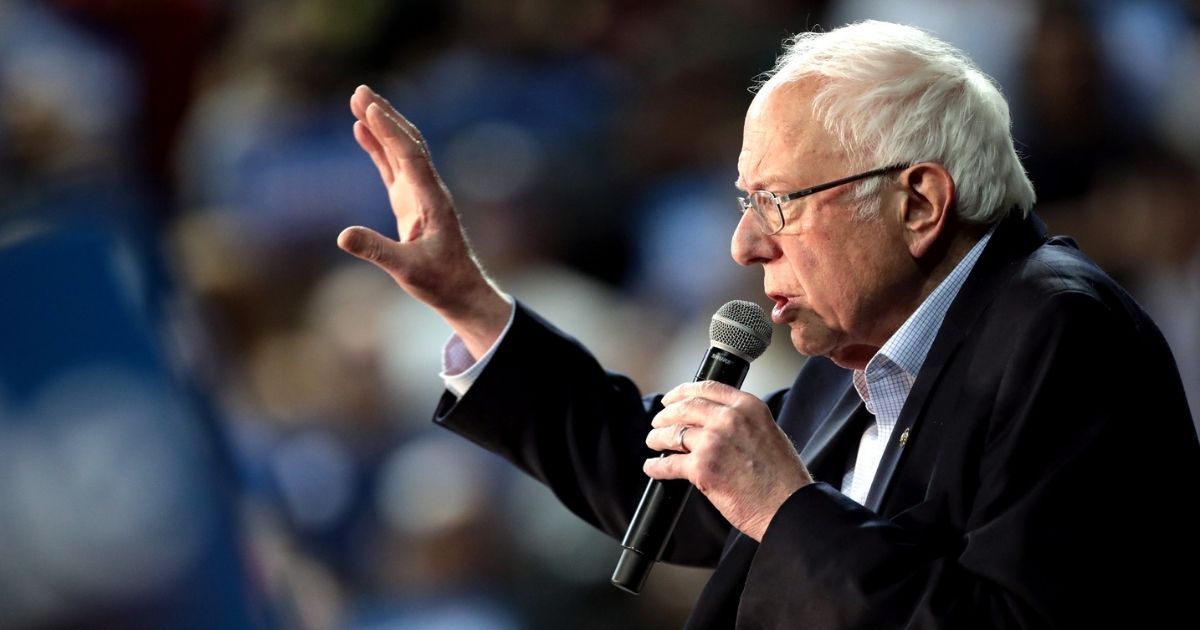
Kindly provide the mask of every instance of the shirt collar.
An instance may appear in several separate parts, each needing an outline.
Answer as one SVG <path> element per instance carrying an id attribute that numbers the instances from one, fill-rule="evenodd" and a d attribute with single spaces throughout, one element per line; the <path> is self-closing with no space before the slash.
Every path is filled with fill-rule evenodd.
<path id="1" fill-rule="evenodd" d="M 948 310 L 995 230 L 993 225 L 967 253 L 947 276 L 918 307 L 895 333 L 888 340 L 868 363 L 865 376 L 867 381 L 874 380 L 875 371 L 886 371 L 889 363 L 894 364 L 914 379 L 919 372 L 935 337 Z"/>

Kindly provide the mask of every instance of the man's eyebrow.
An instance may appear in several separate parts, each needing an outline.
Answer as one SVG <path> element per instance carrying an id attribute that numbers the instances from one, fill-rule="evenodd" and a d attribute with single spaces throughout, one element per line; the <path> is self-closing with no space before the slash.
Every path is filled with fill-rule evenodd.
<path id="1" fill-rule="evenodd" d="M 761 182 L 750 182 L 743 184 L 741 176 L 739 176 L 734 183 L 735 188 L 744 192 L 748 192 L 762 190 L 766 190 L 768 184 Z M 768 178 L 766 182 L 773 182 L 772 178 Z"/>
<path id="2" fill-rule="evenodd" d="M 774 187 L 786 184 L 781 184 L 783 178 L 776 175 L 769 175 L 765 178 L 743 186 L 741 177 L 735 180 L 734 184 L 735 188 L 744 192 L 766 190 L 770 190 Z"/>

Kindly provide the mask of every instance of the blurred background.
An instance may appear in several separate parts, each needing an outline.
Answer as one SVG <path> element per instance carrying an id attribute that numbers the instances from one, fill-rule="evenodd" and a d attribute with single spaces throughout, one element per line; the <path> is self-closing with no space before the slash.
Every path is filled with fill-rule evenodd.
<path id="1" fill-rule="evenodd" d="M 650 391 L 689 379 L 705 348 L 707 319 L 728 298 L 762 299 L 759 272 L 737 268 L 728 258 L 742 118 L 753 77 L 771 67 L 782 39 L 793 32 L 872 17 L 923 26 L 962 48 L 1001 84 L 1013 107 L 1015 135 L 1051 231 L 1072 234 L 1156 319 L 1174 350 L 1193 410 L 1200 409 L 1200 220 L 1195 201 L 1200 165 L 1200 3 L 1181 0 L 636 1 L 632 0 L 0 0 L 0 603 L 0 629 L 101 628 L 474 629 L 679 627 L 708 572 L 662 566 L 637 598 L 607 584 L 620 548 L 564 511 L 546 491 L 494 457 L 431 424 L 446 328 L 373 268 L 338 251 L 334 238 L 343 227 L 361 223 L 394 234 L 383 186 L 351 136 L 350 94 L 361 82 L 373 85 L 423 130 L 481 258 L 503 287 L 585 341 L 609 367 L 629 374 Z M 789 385 L 802 359 L 779 342 L 752 370 L 746 388 L 759 394 Z"/>

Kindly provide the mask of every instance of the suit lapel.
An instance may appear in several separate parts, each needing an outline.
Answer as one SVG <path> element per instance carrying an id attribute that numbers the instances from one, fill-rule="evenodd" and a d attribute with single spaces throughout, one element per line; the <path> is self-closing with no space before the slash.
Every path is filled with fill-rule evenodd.
<path id="1" fill-rule="evenodd" d="M 845 448 L 849 442 L 856 446 L 864 428 L 859 421 L 867 412 L 852 384 L 851 371 L 840 367 L 822 356 L 809 359 L 777 415 L 780 426 L 792 440 L 806 466 L 815 478 L 839 486 L 847 464 Z"/>
<path id="2" fill-rule="evenodd" d="M 841 487 L 841 477 L 845 472 L 847 463 L 845 447 L 850 443 L 857 444 L 864 429 L 861 422 L 862 414 L 867 414 L 864 404 L 854 387 L 848 384 L 839 401 L 823 423 L 818 427 L 801 452 L 801 459 L 806 465 L 815 479 L 825 481 L 836 487 Z"/>
<path id="3" fill-rule="evenodd" d="M 885 449 L 865 504 L 871 510 L 880 513 L 892 484 L 894 474 L 901 463 L 909 441 L 919 439 L 921 419 L 930 401 L 931 392 L 939 390 L 936 386 L 942 379 L 945 368 L 970 331 L 974 323 L 992 300 L 992 292 L 1005 274 L 1011 273 L 1013 260 L 1030 252 L 1045 240 L 1045 225 L 1034 215 L 1024 218 L 1014 210 L 999 226 L 950 307 L 902 409 L 891 437 Z"/>

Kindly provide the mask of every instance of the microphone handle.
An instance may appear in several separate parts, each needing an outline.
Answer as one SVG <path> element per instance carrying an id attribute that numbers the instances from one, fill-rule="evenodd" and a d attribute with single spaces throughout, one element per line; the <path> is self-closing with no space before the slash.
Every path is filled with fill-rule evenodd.
<path id="1" fill-rule="evenodd" d="M 640 592 L 654 564 L 658 562 L 675 527 L 693 487 L 686 479 L 659 480 L 650 479 L 622 543 L 623 550 L 611 579 L 615 586 L 633 594 Z M 713 345 L 708 351 L 695 377 L 694 382 L 710 380 L 740 388 L 748 371 L 749 361 L 727 350 Z"/>

